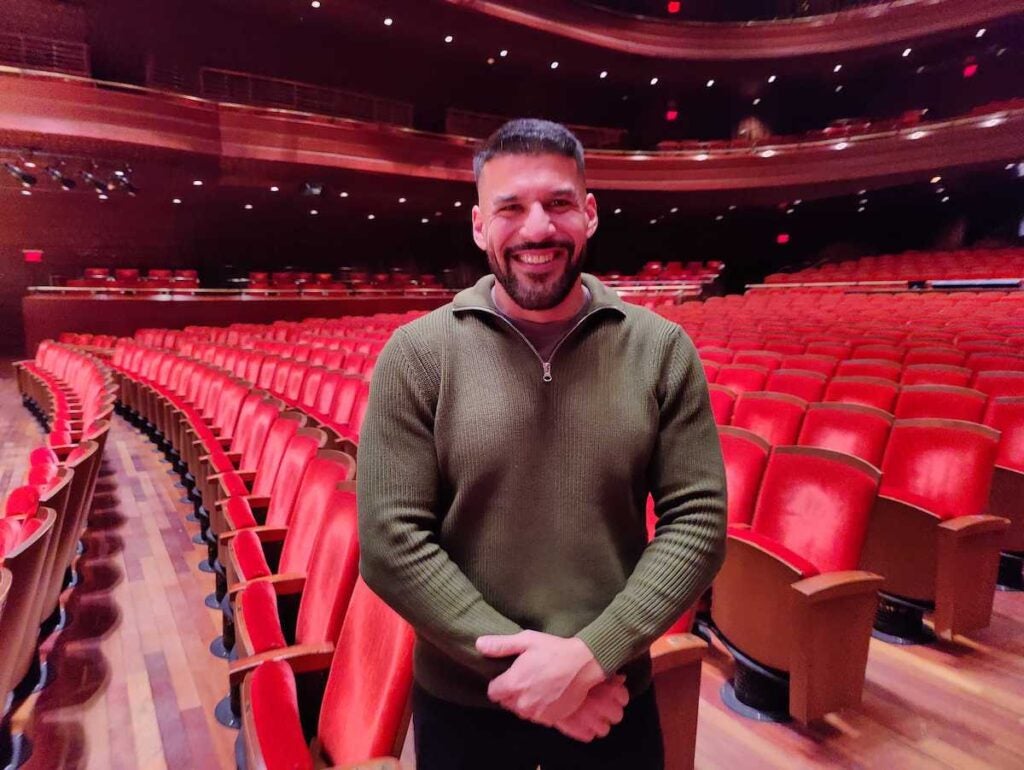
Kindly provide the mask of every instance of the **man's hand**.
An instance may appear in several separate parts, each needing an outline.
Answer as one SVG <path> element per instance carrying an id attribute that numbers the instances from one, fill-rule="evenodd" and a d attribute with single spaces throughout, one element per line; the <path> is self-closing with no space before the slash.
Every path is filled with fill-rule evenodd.
<path id="1" fill-rule="evenodd" d="M 615 676 L 591 689 L 580 708 L 574 713 L 565 719 L 555 723 L 554 727 L 565 735 L 578 741 L 588 743 L 596 738 L 605 737 L 613 726 L 622 720 L 629 696 L 624 684 L 625 680 L 624 676 Z"/>
<path id="2" fill-rule="evenodd" d="M 608 678 L 585 643 L 577 638 L 564 638 L 540 632 L 527 630 L 508 636 L 484 636 L 477 639 L 476 648 L 485 657 L 518 657 L 505 673 L 491 681 L 488 690 L 489 698 L 522 718 L 551 727 L 575 714 L 583 704 L 590 690 Z M 586 723 L 590 724 L 592 714 L 588 713 Z"/>

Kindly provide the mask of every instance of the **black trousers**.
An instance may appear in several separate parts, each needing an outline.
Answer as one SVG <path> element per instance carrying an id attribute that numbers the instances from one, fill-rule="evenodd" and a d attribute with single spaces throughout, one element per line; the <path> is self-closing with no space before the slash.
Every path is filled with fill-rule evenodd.
<path id="1" fill-rule="evenodd" d="M 644 693 L 633 698 L 625 709 L 623 720 L 612 728 L 608 735 L 584 744 L 565 736 L 556 730 L 523 720 L 507 710 L 466 707 L 436 698 L 416 686 L 413 693 L 413 720 L 417 770 L 535 770 L 539 766 L 544 770 L 663 770 L 664 760 L 661 731 L 653 685 Z"/>

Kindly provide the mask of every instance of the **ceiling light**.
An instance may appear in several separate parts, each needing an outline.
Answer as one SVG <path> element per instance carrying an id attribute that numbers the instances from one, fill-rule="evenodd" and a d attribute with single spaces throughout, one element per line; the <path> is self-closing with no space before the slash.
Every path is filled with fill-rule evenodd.
<path id="1" fill-rule="evenodd" d="M 462 206 L 462 202 L 460 201 L 455 201 L 453 205 L 457 208 Z"/>
<path id="2" fill-rule="evenodd" d="M 102 193 L 98 195 L 98 199 L 102 201 L 108 200 L 109 196 Z"/>
<path id="3" fill-rule="evenodd" d="M 440 211 L 435 211 L 434 217 L 438 217 L 442 216 L 442 212 Z"/>
<path id="4" fill-rule="evenodd" d="M 732 206 L 731 204 L 728 208 L 729 211 L 734 211 L 738 208 L 737 207 L 734 203 Z"/>
<path id="5" fill-rule="evenodd" d="M 776 75 L 772 74 L 768 78 L 767 82 L 770 84 L 775 82 L 777 78 Z"/>
<path id="6" fill-rule="evenodd" d="M 309 213 L 310 213 L 310 215 L 314 216 L 318 215 L 319 211 L 315 209 L 311 209 Z"/>
<path id="7" fill-rule="evenodd" d="M 119 177 L 123 177 L 126 173 L 122 170 L 116 170 L 113 172 L 115 176 Z"/>
<path id="8" fill-rule="evenodd" d="M 650 85 L 652 86 L 656 85 L 659 81 L 658 77 L 652 77 L 650 81 Z"/>
<path id="9" fill-rule="evenodd" d="M 761 102 L 761 98 L 759 97 L 758 97 L 754 99 L 752 103 L 755 107 L 756 106 Z"/>
<path id="10" fill-rule="evenodd" d="M 760 153 L 760 156 L 764 158 L 770 158 L 777 154 L 774 150 L 770 149 L 766 149 Z"/>
<path id="11" fill-rule="evenodd" d="M 670 209 L 670 213 L 677 213 L 678 211 L 678 207 L 674 207 Z"/>
<path id="12" fill-rule="evenodd" d="M 621 208 L 616 208 L 613 213 L 617 215 L 620 214 L 621 214 L 622 210 Z"/>
<path id="13" fill-rule="evenodd" d="M 398 201 L 400 204 L 404 204 L 405 203 L 407 199 L 404 197 L 400 197 L 399 196 Z"/>
<path id="14" fill-rule="evenodd" d="M 985 29 L 987 28 L 981 28 L 977 30 L 975 37 L 978 38 L 982 38 L 985 34 L 987 30 Z"/>
<path id="15" fill-rule="evenodd" d="M 1006 164 L 1004 168 L 1004 170 L 1011 170 L 1015 167 L 1015 163 L 1011 162 L 1010 163 Z"/>
<path id="16" fill-rule="evenodd" d="M 720 221 L 724 220 L 724 215 L 718 214 L 715 218 L 716 221 Z"/>
<path id="17" fill-rule="evenodd" d="M 802 202 L 802 199 L 798 199 L 793 202 L 794 207 L 795 206 L 799 206 Z"/>
<path id="18" fill-rule="evenodd" d="M 866 189 L 862 189 L 857 192 L 858 196 L 862 196 L 866 194 Z"/>
<path id="19" fill-rule="evenodd" d="M 599 75 L 599 79 L 604 79 L 608 77 L 608 72 L 606 71 L 601 71 Z"/>
<path id="20" fill-rule="evenodd" d="M 36 168 L 37 164 L 33 161 L 31 160 L 27 160 L 22 164 L 27 168 Z"/>
<path id="21" fill-rule="evenodd" d="M 200 187 L 204 185 L 202 180 L 194 180 L 192 184 L 196 187 Z"/>
<path id="22" fill-rule="evenodd" d="M 843 89 L 845 87 L 841 84 L 836 86 L 835 91 L 836 93 L 840 93 Z"/>
<path id="23" fill-rule="evenodd" d="M 33 193 L 29 190 L 27 189 L 23 189 L 20 191 L 22 195 L 27 196 L 31 196 L 32 194 Z"/>
<path id="24" fill-rule="evenodd" d="M 705 161 L 709 159 L 709 155 L 706 153 L 700 153 L 695 156 L 695 160 L 700 161 Z"/>
<path id="25" fill-rule="evenodd" d="M 862 213 L 866 210 L 864 207 L 860 207 L 857 209 L 858 213 Z"/>
<path id="26" fill-rule="evenodd" d="M 709 79 L 706 84 L 706 87 L 710 88 L 714 86 L 715 80 L 713 79 Z"/>
<path id="27" fill-rule="evenodd" d="M 503 58 L 507 57 L 508 53 L 509 53 L 507 49 L 503 49 L 499 52 L 499 56 Z"/>
<path id="28" fill-rule="evenodd" d="M 344 191 L 339 193 L 339 197 L 341 198 L 345 198 L 349 197 L 349 193 Z"/>
<path id="29" fill-rule="evenodd" d="M 560 62 L 556 61 L 552 61 L 550 64 L 550 69 L 554 70 L 558 68 Z"/>
<path id="30" fill-rule="evenodd" d="M 789 215 L 793 214 L 795 211 L 795 209 L 793 208 L 789 208 L 788 210 L 787 208 L 786 214 Z"/>
<path id="31" fill-rule="evenodd" d="M 37 182 L 37 178 L 34 176 L 25 172 L 17 166 L 11 163 L 5 162 L 3 165 L 6 170 L 15 178 L 20 182 L 23 187 L 29 187 L 34 186 Z"/>
<path id="32" fill-rule="evenodd" d="M 905 58 L 909 57 L 912 51 L 912 49 L 911 48 L 907 48 L 902 52 L 902 57 Z"/>
<path id="33" fill-rule="evenodd" d="M 860 205 L 865 205 L 869 202 L 867 198 L 862 198 L 858 201 Z"/>
<path id="34" fill-rule="evenodd" d="M 942 177 L 937 175 L 933 177 L 932 177 L 930 181 L 931 184 L 937 184 L 941 182 L 942 178 Z"/>
<path id="35" fill-rule="evenodd" d="M 312 0 L 311 5 L 312 8 L 317 9 L 321 7 L 321 3 L 320 0 Z"/>
<path id="36" fill-rule="evenodd" d="M 944 196 L 941 200 L 942 204 L 943 203 L 949 202 L 950 198 L 949 196 Z"/>
<path id="37" fill-rule="evenodd" d="M 171 200 L 174 205 L 181 204 L 182 200 L 179 198 L 175 198 Z"/>
<path id="38" fill-rule="evenodd" d="M 918 130 L 913 132 L 909 135 L 909 139 L 913 140 L 917 140 L 926 136 L 928 132 Z"/>
<path id="39" fill-rule="evenodd" d="M 388 17 L 384 19 L 384 25 L 389 27 L 393 25 L 393 19 L 390 17 Z"/>
<path id="40" fill-rule="evenodd" d="M 249 203 L 248 203 L 244 205 L 244 209 L 247 210 L 252 210 L 253 208 L 253 204 Z"/>
<path id="41" fill-rule="evenodd" d="M 849 142 L 845 141 L 841 141 L 833 144 L 833 149 L 838 150 L 844 150 L 849 146 Z"/>
<path id="42" fill-rule="evenodd" d="M 496 60 L 492 57 L 487 57 L 489 58 L 485 61 L 488 65 L 492 65 L 494 64 Z"/>
<path id="43" fill-rule="evenodd" d="M 444 42 L 447 43 L 452 43 L 454 39 L 452 35 L 448 35 L 444 37 Z"/>
<path id="44" fill-rule="evenodd" d="M 373 220 L 375 219 L 375 215 L 371 213 L 367 217 L 368 220 Z"/>
<path id="45" fill-rule="evenodd" d="M 420 219 L 421 223 L 425 224 L 429 222 L 429 219 L 425 217 Z"/>
<path id="46" fill-rule="evenodd" d="M 656 224 L 657 220 L 658 219 L 651 219 L 648 223 L 652 225 Z"/>
<path id="47" fill-rule="evenodd" d="M 52 167 L 46 167 L 45 172 L 60 185 L 64 191 L 70 191 L 76 187 L 76 181 L 64 175 L 61 169 Z"/>
<path id="48" fill-rule="evenodd" d="M 840 72 L 842 68 L 842 64 L 836 64 L 833 69 L 833 72 L 836 73 Z"/>
<path id="49" fill-rule="evenodd" d="M 997 126 L 1005 122 L 1005 116 L 996 116 L 983 121 L 980 125 L 987 128 Z"/>
<path id="50" fill-rule="evenodd" d="M 279 187 L 277 186 L 271 186 L 270 189 L 271 192 L 277 192 L 279 191 Z"/>
<path id="51" fill-rule="evenodd" d="M 945 192 L 945 188 L 941 186 L 935 189 L 937 194 L 941 194 Z"/>

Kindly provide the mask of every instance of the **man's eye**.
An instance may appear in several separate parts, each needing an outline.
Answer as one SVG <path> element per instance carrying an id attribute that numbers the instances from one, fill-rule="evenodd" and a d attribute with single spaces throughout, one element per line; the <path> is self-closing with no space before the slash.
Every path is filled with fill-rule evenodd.
<path id="1" fill-rule="evenodd" d="M 518 204 L 508 204 L 503 206 L 499 207 L 498 211 L 501 213 L 514 213 L 522 209 Z"/>
<path id="2" fill-rule="evenodd" d="M 571 206 L 571 201 L 564 199 L 558 199 L 551 202 L 549 206 L 553 208 L 565 208 Z"/>

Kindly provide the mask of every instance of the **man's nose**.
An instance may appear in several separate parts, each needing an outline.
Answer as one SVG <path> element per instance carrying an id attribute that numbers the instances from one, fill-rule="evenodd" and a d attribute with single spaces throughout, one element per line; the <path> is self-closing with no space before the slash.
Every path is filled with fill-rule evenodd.
<path id="1" fill-rule="evenodd" d="M 536 202 L 528 208 L 526 218 L 523 223 L 521 230 L 522 237 L 526 240 L 535 241 L 542 240 L 552 234 L 554 228 L 550 217 L 544 207 L 540 202 Z"/>

